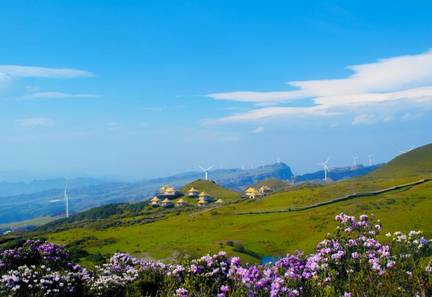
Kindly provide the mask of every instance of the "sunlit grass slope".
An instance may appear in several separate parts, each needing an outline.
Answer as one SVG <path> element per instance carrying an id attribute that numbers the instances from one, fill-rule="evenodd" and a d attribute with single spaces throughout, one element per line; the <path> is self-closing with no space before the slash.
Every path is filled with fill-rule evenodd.
<path id="1" fill-rule="evenodd" d="M 205 192 L 216 199 L 222 199 L 227 201 L 231 201 L 240 198 L 240 193 L 225 188 L 219 185 L 212 181 L 206 180 L 197 180 L 190 183 L 183 187 L 180 191 L 186 195 L 186 194 L 189 189 L 193 187 L 201 192 Z"/>
<path id="2" fill-rule="evenodd" d="M 274 192 L 284 191 L 289 190 L 292 186 L 293 185 L 289 182 L 276 179 L 271 178 L 273 179 L 267 179 L 257 183 L 257 184 L 254 185 L 254 187 L 258 188 L 262 186 L 267 186 L 271 188 Z"/>
<path id="3" fill-rule="evenodd" d="M 171 213 L 160 220 L 145 224 L 134 224 L 126 226 L 103 228 L 82 227 L 69 230 L 46 234 L 49 240 L 63 244 L 73 243 L 92 255 L 98 254 L 108 256 L 117 251 L 129 252 L 136 255 L 157 258 L 178 257 L 184 255 L 198 256 L 208 252 L 214 252 L 223 248 L 232 254 L 240 255 L 245 261 L 258 261 L 260 257 L 271 255 L 280 255 L 299 249 L 311 251 L 316 243 L 328 232 L 332 231 L 334 226 L 333 219 L 336 214 L 343 212 L 355 215 L 366 213 L 381 219 L 384 226 L 384 232 L 391 231 L 417 229 L 424 230 L 427 236 L 432 236 L 432 181 L 427 183 L 390 192 L 371 197 L 355 199 L 308 210 L 276 214 L 244 215 L 238 214 L 247 211 L 284 209 L 303 206 L 348 194 L 380 189 L 413 181 L 431 175 L 432 167 L 402 162 L 400 158 L 408 158 L 428 164 L 432 154 L 423 155 L 423 150 L 414 150 L 384 166 L 379 178 L 375 175 L 324 185 L 304 185 L 293 187 L 288 191 L 276 193 L 256 201 L 243 200 L 206 211 L 195 210 Z M 398 170 L 411 172 L 407 177 L 397 174 Z M 393 176 L 385 172 L 397 171 Z M 86 257 L 84 261 L 91 261 L 92 257 Z M 419 173 L 415 174 L 415 168 L 419 168 Z M 212 194 L 210 187 L 205 190 Z M 416 157 L 417 152 L 423 156 Z M 199 188 L 199 183 L 193 187 Z"/>
<path id="4" fill-rule="evenodd" d="M 48 235 L 49 239 L 59 243 L 66 244 L 80 238 L 94 237 L 82 246 L 91 253 L 100 253 L 108 255 L 116 251 L 122 251 L 137 254 L 143 254 L 157 258 L 165 258 L 177 253 L 184 253 L 196 256 L 209 251 L 216 251 L 222 248 L 230 251 L 231 247 L 226 245 L 231 241 L 241 243 L 247 251 L 242 256 L 250 261 L 254 260 L 248 255 L 248 251 L 261 256 L 270 255 L 278 255 L 297 249 L 311 250 L 316 242 L 325 234 L 332 230 L 333 224 L 332 219 L 337 213 L 342 212 L 355 214 L 366 213 L 377 216 L 382 219 L 386 231 L 421 229 L 430 235 L 432 228 L 432 221 L 429 215 L 432 210 L 432 184 L 428 183 L 406 190 L 364 199 L 349 201 L 301 212 L 265 215 L 239 215 L 235 212 L 253 208 L 260 204 L 264 208 L 274 199 L 275 206 L 286 207 L 291 197 L 268 197 L 261 201 L 243 203 L 220 208 L 216 210 L 194 214 L 184 213 L 151 224 L 137 225 L 99 230 L 80 228 Z"/>
<path id="5" fill-rule="evenodd" d="M 384 166 L 378 169 L 365 177 L 378 179 L 386 178 L 405 177 L 403 178 L 422 175 L 427 176 L 425 175 L 432 176 L 432 144 L 428 144 L 417 148 L 410 151 L 402 154 L 398 156 L 390 162 Z"/>

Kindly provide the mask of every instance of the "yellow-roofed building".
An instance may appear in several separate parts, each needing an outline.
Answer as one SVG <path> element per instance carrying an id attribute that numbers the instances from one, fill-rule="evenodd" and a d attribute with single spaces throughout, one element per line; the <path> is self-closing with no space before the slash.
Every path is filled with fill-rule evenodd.
<path id="1" fill-rule="evenodd" d="M 263 195 L 266 195 L 272 192 L 272 188 L 266 185 L 264 185 L 262 186 L 257 190 Z"/>
<path id="2" fill-rule="evenodd" d="M 160 188 L 158 196 L 160 198 L 164 198 L 173 199 L 178 197 L 182 195 L 173 187 L 168 185 L 165 185 Z"/>
<path id="3" fill-rule="evenodd" d="M 174 206 L 174 205 L 169 199 L 165 198 L 161 203 L 161 206 L 165 208 L 169 208 Z"/>
<path id="4" fill-rule="evenodd" d="M 205 192 L 201 192 L 199 195 L 199 199 L 202 200 L 206 201 L 207 202 L 212 202 L 215 200 L 212 197 Z"/>
<path id="5" fill-rule="evenodd" d="M 176 206 L 180 207 L 185 206 L 188 204 L 188 203 L 181 198 L 181 200 L 180 198 L 177 202 L 176 200 Z"/>
<path id="6" fill-rule="evenodd" d="M 245 190 L 245 194 L 244 194 L 247 198 L 252 199 L 254 199 L 262 195 L 260 193 L 256 188 L 252 187 L 250 187 Z"/>
<path id="7" fill-rule="evenodd" d="M 208 204 L 208 201 L 204 200 L 206 199 L 201 198 L 200 197 L 197 203 L 197 204 L 199 207 L 204 206 Z"/>
<path id="8" fill-rule="evenodd" d="M 195 198 L 199 197 L 199 193 L 200 194 L 199 190 L 198 190 L 193 187 L 192 187 L 188 190 L 187 195 L 187 196 L 191 198 Z"/>
<path id="9" fill-rule="evenodd" d="M 214 203 L 218 204 L 222 204 L 225 202 L 221 199 L 219 199 Z"/>
<path id="10" fill-rule="evenodd" d="M 159 198 L 155 196 L 156 197 L 153 197 L 150 201 L 151 206 L 154 207 L 159 207 L 160 205 L 160 200 Z"/>

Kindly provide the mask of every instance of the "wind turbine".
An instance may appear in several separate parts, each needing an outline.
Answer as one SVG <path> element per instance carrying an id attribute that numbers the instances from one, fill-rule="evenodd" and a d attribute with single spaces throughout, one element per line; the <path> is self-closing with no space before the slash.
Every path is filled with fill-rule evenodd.
<path id="1" fill-rule="evenodd" d="M 293 169 L 292 171 L 292 175 L 291 180 L 293 187 L 295 184 L 295 183 L 297 175 L 295 171 Z"/>
<path id="2" fill-rule="evenodd" d="M 69 218 L 69 197 L 67 191 L 67 183 L 64 190 L 64 198 L 65 204 L 66 214 L 66 218 Z"/>
<path id="3" fill-rule="evenodd" d="M 359 157 L 357 156 L 353 156 L 353 167 L 354 169 L 357 168 L 357 165 Z"/>
<path id="4" fill-rule="evenodd" d="M 205 180 L 208 180 L 208 174 L 209 170 L 213 168 L 213 165 L 207 168 L 203 168 L 202 166 L 199 166 L 202 171 L 203 171 L 205 176 Z"/>
<path id="5" fill-rule="evenodd" d="M 329 168 L 328 165 L 328 163 L 330 159 L 330 157 L 328 157 L 325 162 L 318 163 L 318 165 L 322 165 L 324 170 L 324 181 L 327 181 Z"/>
<path id="6" fill-rule="evenodd" d="M 368 155 L 369 166 L 372 166 L 373 164 L 373 155 Z"/>
<path id="7" fill-rule="evenodd" d="M 66 183 L 64 191 L 64 195 L 63 199 L 53 199 L 48 202 L 51 203 L 55 203 L 59 202 L 64 201 L 65 205 L 65 217 L 68 218 L 69 218 L 69 197 L 67 191 L 67 185 Z"/>

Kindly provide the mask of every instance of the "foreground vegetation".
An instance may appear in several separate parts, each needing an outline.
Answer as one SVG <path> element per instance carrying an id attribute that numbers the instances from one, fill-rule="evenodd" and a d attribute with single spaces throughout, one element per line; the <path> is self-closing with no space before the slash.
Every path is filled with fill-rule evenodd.
<path id="1" fill-rule="evenodd" d="M 274 264 L 258 265 L 241 265 L 239 257 L 229 258 L 224 251 L 212 256 L 207 255 L 197 259 L 168 264 L 156 261 L 138 259 L 122 253 L 115 254 L 109 262 L 89 270 L 71 262 L 69 253 L 61 247 L 47 242 L 37 241 L 27 241 L 21 246 L 3 251 L 0 256 L 0 269 L 2 276 L 0 283 L 0 294 L 6 296 L 178 296 L 216 296 L 220 297 L 237 296 L 287 296 L 291 297 L 302 296 L 369 296 L 431 296 L 432 292 L 432 241 L 426 239 L 420 231 L 411 231 L 406 234 L 399 232 L 388 233 L 383 241 L 377 240 L 382 227 L 380 221 L 371 221 L 367 215 L 362 215 L 357 219 L 342 213 L 336 216 L 338 225 L 334 234 L 329 234 L 317 246 L 314 253 L 306 255 L 299 251 L 277 260 Z"/>

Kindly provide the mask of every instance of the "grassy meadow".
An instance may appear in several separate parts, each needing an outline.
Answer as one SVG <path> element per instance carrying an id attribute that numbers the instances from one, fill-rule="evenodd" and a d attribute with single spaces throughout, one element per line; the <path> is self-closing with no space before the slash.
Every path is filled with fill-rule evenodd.
<path id="1" fill-rule="evenodd" d="M 161 220 L 152 223 L 108 228 L 100 230 L 84 227 L 47 234 L 48 240 L 65 245 L 87 237 L 79 246 L 91 254 L 101 254 L 106 257 L 117 251 L 127 252 L 139 256 L 158 258 L 180 257 L 184 255 L 198 256 L 208 252 L 214 252 L 223 249 L 250 262 L 256 262 L 262 257 L 270 255 L 283 255 L 287 252 L 299 249 L 312 251 L 317 241 L 334 228 L 332 217 L 341 212 L 357 215 L 364 213 L 375 216 L 382 220 L 385 232 L 390 231 L 417 229 L 426 231 L 426 235 L 431 236 L 432 224 L 429 215 L 432 210 L 432 183 L 427 183 L 407 189 L 391 192 L 377 196 L 342 202 L 310 210 L 277 214 L 249 215 L 238 215 L 239 212 L 255 210 L 272 210 L 305 205 L 330 198 L 331 193 L 343 194 L 350 193 L 349 188 L 355 188 L 355 184 L 349 182 L 325 186 L 302 187 L 287 192 L 277 193 L 256 201 L 246 201 L 207 210 L 171 214 Z"/>
<path id="2" fill-rule="evenodd" d="M 225 200 L 224 206 L 217 206 L 212 204 L 204 208 L 197 208 L 193 199 L 187 198 L 191 205 L 185 208 L 161 209 L 153 209 L 144 202 L 135 206 L 122 205 L 123 211 L 118 211 L 118 207 L 110 214 L 101 219 L 80 220 L 33 234 L 35 236 L 42 236 L 55 243 L 65 245 L 77 251 L 76 257 L 80 259 L 82 264 L 92 264 L 106 258 L 119 251 L 128 253 L 141 257 L 160 259 L 177 259 L 188 256 L 197 257 L 209 252 L 225 250 L 230 254 L 239 256 L 246 262 L 258 262 L 264 256 L 280 256 L 298 249 L 312 251 L 318 241 L 335 227 L 333 217 L 341 212 L 353 215 L 367 214 L 381 219 L 384 229 L 382 233 L 415 229 L 423 230 L 428 237 L 432 237 L 432 221 L 429 216 L 432 211 L 432 181 L 370 197 L 363 197 L 306 210 L 281 213 L 244 215 L 240 213 L 253 211 L 278 210 L 305 206 L 349 194 L 377 190 L 422 179 L 431 177 L 430 162 L 432 146 L 428 145 L 398 157 L 375 173 L 358 178 L 326 184 L 304 184 L 292 187 L 256 200 L 240 199 L 240 193 L 228 190 L 208 181 L 197 181 L 184 187 L 181 191 L 185 191 L 192 186 L 213 196 Z M 402 170 L 407 176 L 392 173 L 396 170 Z"/>

